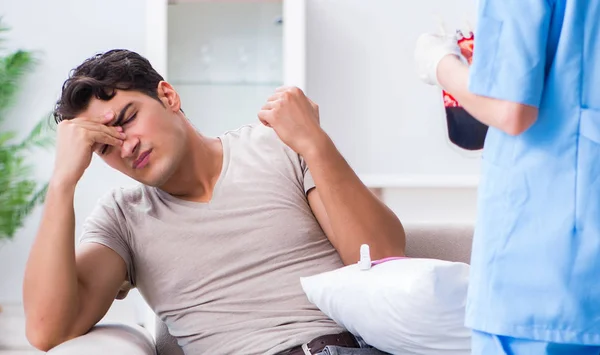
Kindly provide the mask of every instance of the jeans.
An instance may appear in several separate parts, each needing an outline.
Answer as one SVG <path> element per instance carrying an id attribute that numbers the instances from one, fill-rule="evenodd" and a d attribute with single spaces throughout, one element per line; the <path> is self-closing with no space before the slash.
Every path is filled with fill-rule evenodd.
<path id="1" fill-rule="evenodd" d="M 347 348 L 335 346 L 327 346 L 323 351 L 314 355 L 381 355 L 388 354 L 371 347 L 367 348 Z"/>
<path id="2" fill-rule="evenodd" d="M 357 341 L 361 348 L 348 348 L 336 346 L 327 346 L 320 352 L 314 355 L 390 355 L 377 349 L 376 349 L 369 345 L 360 337 L 356 337 Z"/>

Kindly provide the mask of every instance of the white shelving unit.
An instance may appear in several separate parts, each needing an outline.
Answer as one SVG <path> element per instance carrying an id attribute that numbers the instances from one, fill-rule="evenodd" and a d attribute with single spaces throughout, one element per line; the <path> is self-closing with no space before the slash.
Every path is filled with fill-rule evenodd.
<path id="1" fill-rule="evenodd" d="M 304 0 L 207 1 L 203 0 L 149 0 L 147 16 L 148 32 L 147 46 L 150 60 L 177 90 L 182 98 L 182 107 L 193 124 L 204 134 L 214 136 L 257 120 L 256 113 L 276 88 L 285 85 L 305 87 L 305 4 Z"/>

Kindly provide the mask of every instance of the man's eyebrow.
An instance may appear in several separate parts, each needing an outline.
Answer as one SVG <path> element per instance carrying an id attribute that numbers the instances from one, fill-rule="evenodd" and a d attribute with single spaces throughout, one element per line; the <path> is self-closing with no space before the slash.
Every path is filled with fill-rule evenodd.
<path id="1" fill-rule="evenodd" d="M 117 119 L 112 125 L 113 126 L 119 126 L 122 122 L 128 109 L 133 105 L 133 102 L 129 102 L 120 112 Z"/>

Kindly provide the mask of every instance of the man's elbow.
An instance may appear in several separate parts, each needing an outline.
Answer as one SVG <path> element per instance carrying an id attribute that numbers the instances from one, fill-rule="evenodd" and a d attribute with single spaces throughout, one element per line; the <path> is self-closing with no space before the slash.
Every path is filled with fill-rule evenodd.
<path id="1" fill-rule="evenodd" d="M 27 339 L 31 345 L 39 350 L 46 352 L 58 345 L 68 340 L 68 337 L 57 334 L 56 329 L 50 326 L 41 324 L 38 322 L 27 321 L 26 326 L 26 335 Z"/>
<path id="2" fill-rule="evenodd" d="M 405 257 L 406 235 L 404 228 L 398 220 L 398 227 L 392 229 L 387 233 L 382 233 L 383 237 L 379 238 L 376 242 L 373 243 L 371 250 L 371 258 L 374 260 L 395 257 Z"/>
<path id="3" fill-rule="evenodd" d="M 33 327 L 27 324 L 26 331 L 26 335 L 27 339 L 32 346 L 41 351 L 46 352 L 55 346 L 54 342 L 51 335 L 46 331 L 38 327 Z"/>
<path id="4" fill-rule="evenodd" d="M 500 128 L 506 133 L 513 136 L 516 136 L 521 134 L 528 130 L 535 122 L 538 116 L 538 109 L 532 106 L 515 103 L 506 103 L 505 109 L 501 111 L 499 121 L 502 123 Z"/>

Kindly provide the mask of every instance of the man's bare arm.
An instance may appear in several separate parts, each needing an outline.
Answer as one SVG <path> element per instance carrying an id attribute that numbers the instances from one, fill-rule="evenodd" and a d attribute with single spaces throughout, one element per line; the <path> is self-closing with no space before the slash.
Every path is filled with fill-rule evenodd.
<path id="1" fill-rule="evenodd" d="M 329 239 L 340 255 L 345 265 L 359 261 L 361 244 L 369 244 L 372 258 L 377 259 L 393 256 L 404 256 L 405 234 L 402 224 L 396 215 L 363 184 L 335 147 L 331 141 L 327 139 L 320 147 L 305 157 L 317 188 L 309 191 L 308 198 L 312 210 Z"/>
<path id="2" fill-rule="evenodd" d="M 126 270 L 125 263 L 117 253 L 101 245 L 87 245 L 81 249 L 76 258 L 75 247 L 75 230 L 74 197 L 76 185 L 89 165 L 94 151 L 104 144 L 120 146 L 125 136 L 119 129 L 105 126 L 115 117 L 111 111 L 104 116 L 92 119 L 77 118 L 59 123 L 55 166 L 48 191 L 42 220 L 26 266 L 23 290 L 23 299 L 26 317 L 26 331 L 29 341 L 36 347 L 42 350 L 47 350 L 69 339 L 87 332 L 106 312 L 125 278 Z"/>
<path id="3" fill-rule="evenodd" d="M 25 271 L 23 296 L 26 318 L 26 332 L 28 340 L 38 349 L 46 351 L 63 342 L 85 333 L 102 318 L 112 303 L 121 285 L 125 279 L 126 271 L 125 263 L 117 253 L 102 245 L 91 243 L 84 244 L 75 254 L 74 231 L 73 190 L 51 185 L 48 192 L 44 214 L 37 237 L 32 247 Z"/>
<path id="4" fill-rule="evenodd" d="M 311 172 L 317 188 L 310 192 L 308 196 L 312 210 L 330 240 L 346 264 L 356 262 L 359 258 L 361 244 L 369 244 L 374 258 L 380 258 L 390 256 L 400 256 L 404 255 L 405 237 L 403 227 L 398 218 L 391 210 L 367 189 L 344 159 L 329 137 L 320 127 L 318 106 L 305 96 L 302 90 L 292 87 L 284 87 L 276 90 L 275 94 L 271 96 L 258 114 L 259 119 L 266 125 L 272 127 L 283 142 L 304 158 Z"/>

